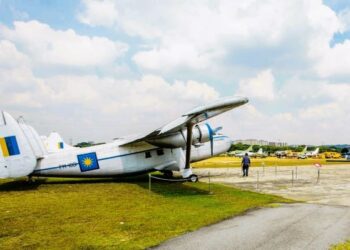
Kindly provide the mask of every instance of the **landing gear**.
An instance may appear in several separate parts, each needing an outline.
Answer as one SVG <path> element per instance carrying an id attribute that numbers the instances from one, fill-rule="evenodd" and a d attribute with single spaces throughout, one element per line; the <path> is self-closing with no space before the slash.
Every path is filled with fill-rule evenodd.
<path id="1" fill-rule="evenodd" d="M 192 174 L 192 176 L 191 174 L 189 178 L 188 178 L 190 182 L 194 182 L 192 183 L 198 182 L 198 176 L 194 174 Z"/>
<path id="2" fill-rule="evenodd" d="M 162 172 L 164 173 L 163 174 L 165 178 L 169 178 L 169 179 L 173 177 L 173 172 L 170 170 L 166 170 Z"/>
<path id="3" fill-rule="evenodd" d="M 29 175 L 27 181 L 28 184 L 31 184 L 35 182 L 36 181 L 32 178 L 34 177 Z"/>

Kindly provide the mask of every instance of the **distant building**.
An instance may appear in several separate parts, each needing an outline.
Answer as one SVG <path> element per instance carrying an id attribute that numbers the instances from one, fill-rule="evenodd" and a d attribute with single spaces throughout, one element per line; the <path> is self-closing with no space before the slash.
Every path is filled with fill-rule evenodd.
<path id="1" fill-rule="evenodd" d="M 251 145 L 268 146 L 278 146 L 280 147 L 289 145 L 285 142 L 271 142 L 264 140 L 250 139 L 246 139 L 244 140 L 236 140 L 235 139 L 234 144 L 246 144 Z"/>

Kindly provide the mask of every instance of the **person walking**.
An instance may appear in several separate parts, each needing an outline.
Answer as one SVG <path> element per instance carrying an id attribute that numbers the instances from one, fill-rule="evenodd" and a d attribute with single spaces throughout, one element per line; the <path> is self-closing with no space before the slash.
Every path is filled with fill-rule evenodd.
<path id="1" fill-rule="evenodd" d="M 246 154 L 245 152 L 245 155 L 242 160 L 242 164 L 241 162 L 243 173 L 243 177 L 248 176 L 248 173 L 251 162 L 249 157 L 247 152 Z"/>

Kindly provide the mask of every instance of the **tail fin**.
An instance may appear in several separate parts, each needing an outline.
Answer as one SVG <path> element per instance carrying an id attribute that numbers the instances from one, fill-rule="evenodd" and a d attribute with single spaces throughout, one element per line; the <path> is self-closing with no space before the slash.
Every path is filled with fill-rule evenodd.
<path id="1" fill-rule="evenodd" d="M 306 147 L 302 150 L 301 154 L 302 152 L 303 154 L 307 152 L 307 146 L 305 146 Z"/>
<path id="2" fill-rule="evenodd" d="M 248 149 L 246 149 L 246 152 L 251 152 L 253 149 L 253 145 L 251 145 L 251 147 L 250 145 Z"/>
<path id="3" fill-rule="evenodd" d="M 43 156 L 47 154 L 47 152 L 42 141 L 40 137 L 36 131 L 33 127 L 28 125 L 25 123 L 23 118 L 18 121 L 18 123 L 28 141 L 37 159 L 39 159 L 43 157 Z"/>
<path id="4" fill-rule="evenodd" d="M 260 148 L 257 153 L 259 154 L 263 154 L 263 150 L 264 149 Z"/>
<path id="5" fill-rule="evenodd" d="M 314 152 L 313 151 L 314 155 L 320 154 L 319 153 L 319 148 L 316 148 Z"/>
<path id="6" fill-rule="evenodd" d="M 12 116 L 5 112 L 1 112 L 0 123 L 0 149 L 1 147 L 0 156 L 0 178 L 13 178 L 25 176 L 31 174 L 36 166 L 37 158 L 34 152 L 33 147 L 29 141 L 28 136 L 30 128 L 28 127 L 24 128 L 25 126 L 21 127 L 21 126 Z"/>
<path id="7" fill-rule="evenodd" d="M 65 143 L 61 136 L 56 132 L 52 132 L 48 137 L 42 137 L 42 139 L 48 153 L 54 153 L 64 150 L 74 149 L 72 148 L 75 148 Z"/>

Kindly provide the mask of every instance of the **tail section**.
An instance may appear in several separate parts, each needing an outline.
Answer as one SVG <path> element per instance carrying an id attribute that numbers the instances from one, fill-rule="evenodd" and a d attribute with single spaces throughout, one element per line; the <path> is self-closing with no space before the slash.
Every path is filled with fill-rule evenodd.
<path id="1" fill-rule="evenodd" d="M 42 140 L 48 153 L 55 153 L 59 152 L 63 150 L 69 150 L 75 148 L 65 143 L 61 136 L 56 132 L 52 132 L 48 137 L 42 137 Z"/>
<path id="2" fill-rule="evenodd" d="M 23 119 L 22 119 L 18 121 L 18 123 L 24 134 L 30 145 L 33 152 L 37 159 L 39 159 L 43 157 L 47 152 L 42 141 L 40 137 L 34 128 L 26 124 Z"/>
<path id="3" fill-rule="evenodd" d="M 246 148 L 246 152 L 251 152 L 253 149 L 253 145 L 251 145 L 247 150 Z"/>
<path id="4" fill-rule="evenodd" d="M 306 147 L 302 150 L 301 154 L 305 154 L 307 151 L 307 146 L 304 146 Z"/>
<path id="5" fill-rule="evenodd" d="M 263 154 L 263 150 L 264 149 L 260 148 L 257 153 L 258 154 Z"/>
<path id="6" fill-rule="evenodd" d="M 31 174 L 36 166 L 37 160 L 33 147 L 32 142 L 30 144 L 29 131 L 33 131 L 26 125 L 21 125 L 11 116 L 5 112 L 1 112 L 0 123 L 0 178 L 13 178 L 25 176 Z"/>

